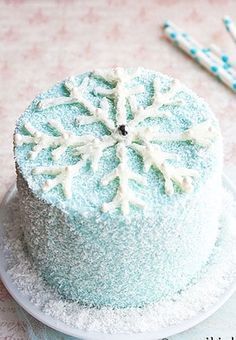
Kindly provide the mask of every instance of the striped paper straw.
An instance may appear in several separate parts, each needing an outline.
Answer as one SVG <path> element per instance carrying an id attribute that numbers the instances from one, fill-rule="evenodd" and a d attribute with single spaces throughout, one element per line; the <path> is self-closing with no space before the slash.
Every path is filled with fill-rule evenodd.
<path id="1" fill-rule="evenodd" d="M 213 52 L 210 48 L 205 48 L 198 42 L 194 39 L 188 34 L 184 32 L 170 21 L 166 21 L 164 24 L 164 29 L 168 27 L 170 27 L 180 34 L 189 41 L 189 43 L 203 52 L 207 55 L 212 62 L 216 63 L 221 65 L 222 64 L 225 69 L 228 69 L 228 65 L 226 66 L 219 56 Z"/>
<path id="2" fill-rule="evenodd" d="M 225 16 L 223 19 L 223 22 L 226 28 L 226 29 L 229 33 L 234 41 L 236 42 L 236 26 L 229 16 Z"/>
<path id="3" fill-rule="evenodd" d="M 222 62 L 223 62 L 229 65 L 232 65 L 230 61 L 230 60 L 229 56 L 225 53 L 222 52 L 220 48 L 216 45 L 215 44 L 211 44 L 210 46 L 210 50 L 222 60 Z"/>
<path id="4" fill-rule="evenodd" d="M 226 64 L 230 67 L 235 67 L 236 65 L 231 59 L 228 54 L 222 51 L 217 45 L 213 44 L 210 45 L 210 50 L 222 60 L 222 62 Z"/>
<path id="5" fill-rule="evenodd" d="M 216 61 L 211 59 L 207 53 L 200 48 L 200 44 L 195 41 L 194 45 L 189 35 L 185 34 L 178 30 L 177 30 L 167 22 L 165 22 L 164 27 L 164 31 L 168 39 L 172 41 L 176 45 L 185 52 L 192 58 L 195 60 L 212 74 L 221 80 L 225 84 L 233 90 L 236 91 L 236 79 L 229 73 Z"/>
<path id="6" fill-rule="evenodd" d="M 205 52 L 213 62 L 217 64 L 227 71 L 227 72 L 235 78 L 236 78 L 236 72 L 231 64 L 228 64 L 230 63 L 225 61 L 230 59 L 227 56 L 227 59 L 225 54 L 220 55 L 222 54 L 216 53 L 215 47 L 211 47 L 204 50 Z"/>
<path id="7" fill-rule="evenodd" d="M 233 68 L 235 67 L 235 63 L 232 62 L 230 58 L 226 53 L 222 52 L 220 48 L 214 44 L 212 44 L 209 49 L 214 55 L 218 56 L 221 62 L 222 62 L 223 68 L 224 68 L 232 75 L 236 78 L 236 70 Z"/>
<path id="8" fill-rule="evenodd" d="M 169 27 L 170 27 L 174 30 L 179 34 L 180 34 L 189 41 L 191 41 L 192 44 L 196 47 L 200 49 L 205 50 L 201 44 L 194 39 L 187 33 L 183 31 L 177 26 L 170 21 L 168 20 L 164 22 L 163 28 L 165 29 Z"/>

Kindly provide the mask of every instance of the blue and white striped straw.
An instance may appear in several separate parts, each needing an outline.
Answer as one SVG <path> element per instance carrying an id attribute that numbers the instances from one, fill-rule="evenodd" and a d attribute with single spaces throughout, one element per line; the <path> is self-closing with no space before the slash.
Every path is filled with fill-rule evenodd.
<path id="1" fill-rule="evenodd" d="M 222 62 L 231 66 L 233 66 L 228 55 L 226 53 L 222 52 L 220 48 L 216 45 L 215 44 L 211 44 L 210 46 L 210 50 L 221 59 Z"/>
<path id="2" fill-rule="evenodd" d="M 232 62 L 230 57 L 229 56 L 229 55 L 224 52 L 222 52 L 220 48 L 214 44 L 212 44 L 209 49 L 214 55 L 218 56 L 224 68 L 231 74 L 236 78 L 236 70 L 234 69 L 235 65 L 236 64 Z"/>
<path id="3" fill-rule="evenodd" d="M 174 25 L 168 21 L 164 23 L 164 31 L 168 39 L 170 40 L 197 62 L 220 80 L 234 91 L 236 91 L 236 78 L 231 75 L 222 65 L 222 63 L 219 63 L 220 58 L 215 55 L 206 51 L 209 49 L 204 49 L 200 44 L 191 38 L 188 34 L 181 31 Z"/>
<path id="4" fill-rule="evenodd" d="M 234 41 L 236 42 L 236 26 L 232 20 L 229 16 L 225 16 L 223 19 L 223 21 L 227 31 L 228 31 Z"/>
<path id="5" fill-rule="evenodd" d="M 190 36 L 190 35 L 183 31 L 171 22 L 170 21 L 166 21 L 164 24 L 164 28 L 171 27 L 179 34 L 180 34 L 189 41 L 189 43 L 203 52 L 208 56 L 210 60 L 216 63 L 222 64 L 222 62 L 218 55 L 214 54 L 213 51 L 212 52 L 210 48 L 205 48 L 198 42 Z M 226 69 L 229 67 L 223 67 Z"/>

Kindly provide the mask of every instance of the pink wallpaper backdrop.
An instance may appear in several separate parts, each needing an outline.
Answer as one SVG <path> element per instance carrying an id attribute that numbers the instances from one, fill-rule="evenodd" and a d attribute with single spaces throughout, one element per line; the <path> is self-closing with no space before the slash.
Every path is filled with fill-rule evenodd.
<path id="1" fill-rule="evenodd" d="M 40 0 L 0 0 L 0 167 L 0 200 L 14 179 L 14 164 L 12 150 L 12 135 L 16 119 L 37 93 L 46 89 L 55 82 L 73 74 L 97 67 L 107 67 L 115 65 L 126 66 L 143 66 L 167 73 L 183 81 L 209 102 L 220 121 L 225 142 L 225 165 L 226 171 L 236 183 L 236 138 L 236 94 L 234 94 L 174 47 L 164 38 L 160 26 L 165 19 L 169 18 L 207 46 L 211 43 L 218 44 L 236 58 L 236 46 L 226 32 L 221 21 L 223 14 L 231 14 L 236 21 L 236 0 L 230 0 L 129 0 Z M 0 282 L 0 339 L 25 339 L 24 331 L 16 316 L 14 303 Z"/>

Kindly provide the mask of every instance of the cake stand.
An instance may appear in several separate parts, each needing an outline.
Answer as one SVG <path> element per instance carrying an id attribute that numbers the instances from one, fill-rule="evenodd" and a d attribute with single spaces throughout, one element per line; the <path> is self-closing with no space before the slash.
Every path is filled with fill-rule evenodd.
<path id="1" fill-rule="evenodd" d="M 0 207 L 0 276 L 3 283 L 11 295 L 19 305 L 35 318 L 51 328 L 71 336 L 74 336 L 84 340 L 156 340 L 168 337 L 184 331 L 198 324 L 213 314 L 229 299 L 236 289 L 236 281 L 234 277 L 228 286 L 216 300 L 212 305 L 202 311 L 198 311 L 195 315 L 174 325 L 169 326 L 157 329 L 158 330 L 147 332 L 132 332 L 107 333 L 103 333 L 95 331 L 85 331 L 67 324 L 62 321 L 43 312 L 40 308 L 30 301 L 29 297 L 23 293 L 13 281 L 7 269 L 6 249 L 4 251 L 4 243 L 3 241 L 6 236 L 8 226 L 6 222 L 8 216 L 11 212 L 9 208 L 11 202 L 16 196 L 18 193 L 14 184 L 6 194 Z M 236 200 L 236 191 L 230 181 L 224 175 L 224 186 L 226 190 L 232 193 Z M 226 254 L 229 250 L 226 248 L 222 251 Z M 20 228 L 14 232 L 20 234 Z"/>

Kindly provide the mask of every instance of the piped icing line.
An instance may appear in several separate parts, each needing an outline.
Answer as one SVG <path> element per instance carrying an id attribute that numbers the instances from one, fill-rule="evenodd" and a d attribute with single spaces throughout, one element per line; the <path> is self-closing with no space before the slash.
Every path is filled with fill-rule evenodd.
<path id="1" fill-rule="evenodd" d="M 25 127 L 32 136 L 24 136 L 17 134 L 15 136 L 15 142 L 17 146 L 24 144 L 32 144 L 37 143 L 29 154 L 29 157 L 35 159 L 39 152 L 50 147 L 56 147 L 51 152 L 53 160 L 58 160 L 66 151 L 68 147 L 72 147 L 73 149 L 74 156 L 81 156 L 81 159 L 74 165 L 70 165 L 61 167 L 51 166 L 34 168 L 32 172 L 35 175 L 40 174 L 56 176 L 54 179 L 47 180 L 43 186 L 43 191 L 48 191 L 61 184 L 66 198 L 71 198 L 72 196 L 71 190 L 72 180 L 79 172 L 82 166 L 88 161 L 90 162 L 93 171 L 97 171 L 100 158 L 101 158 L 105 149 L 114 145 L 118 142 L 110 136 L 105 136 L 98 138 L 88 135 L 79 136 L 75 135 L 70 132 L 65 130 L 59 121 L 50 120 L 50 125 L 60 132 L 61 136 L 57 137 L 45 134 L 32 127 L 30 123 L 26 124 Z"/>
<path id="2" fill-rule="evenodd" d="M 30 134 L 31 136 L 26 135 L 22 135 L 18 133 L 15 136 L 15 142 L 16 146 L 20 146 L 24 144 L 34 144 L 32 151 L 30 151 L 28 155 L 30 159 L 35 159 L 42 150 L 52 147 L 54 149 L 51 151 L 52 159 L 56 161 L 65 153 L 68 147 L 73 147 L 83 145 L 87 143 L 92 142 L 95 138 L 94 136 L 90 135 L 77 136 L 70 131 L 65 130 L 61 123 L 55 120 L 51 120 L 47 123 L 61 134 L 59 136 L 49 135 L 42 132 L 34 128 L 31 123 L 27 123 L 23 126 Z"/>
<path id="3" fill-rule="evenodd" d="M 141 72 L 141 68 L 139 67 L 134 70 L 131 72 L 127 72 L 124 68 L 120 67 L 115 67 L 111 69 L 95 69 L 93 72 L 93 74 L 97 77 L 98 77 L 102 78 L 108 82 L 115 84 L 119 81 L 122 81 L 127 83 L 136 77 L 138 77 L 139 76 Z"/>
<path id="4" fill-rule="evenodd" d="M 114 130 L 114 123 L 108 117 L 109 109 L 109 105 L 108 100 L 104 98 L 101 102 L 101 107 L 99 108 L 95 107 L 89 100 L 84 97 L 84 94 L 88 86 L 89 81 L 88 77 L 84 78 L 82 82 L 79 86 L 76 86 L 73 78 L 72 77 L 65 81 L 64 85 L 70 94 L 68 98 L 67 96 L 45 99 L 38 102 L 38 108 L 42 110 L 52 107 L 64 104 L 73 104 L 78 103 L 85 107 L 85 108 L 90 114 L 90 116 L 79 116 L 76 120 L 80 125 L 89 124 L 99 121 L 106 125 L 109 130 Z"/>
<path id="5" fill-rule="evenodd" d="M 195 125 L 181 133 L 162 133 L 159 131 L 157 126 L 153 127 L 137 127 L 135 133 L 135 137 L 137 140 L 141 140 L 144 138 L 146 141 L 151 142 L 150 141 L 158 143 L 159 142 L 171 142 L 190 141 L 203 147 L 207 147 L 211 145 L 211 144 L 219 135 L 219 131 L 213 124 L 212 120 L 207 120 L 196 125 Z"/>
<path id="6" fill-rule="evenodd" d="M 103 98 L 100 104 L 100 108 L 93 108 L 93 110 L 90 110 L 90 116 L 78 116 L 75 120 L 78 125 L 86 125 L 94 123 L 99 122 L 103 123 L 110 132 L 113 132 L 115 129 L 115 125 L 113 121 L 109 118 L 109 113 L 110 107 L 109 102 L 107 98 Z"/>
<path id="7" fill-rule="evenodd" d="M 64 104 L 72 104 L 77 103 L 81 101 L 85 101 L 85 105 L 88 105 L 91 109 L 90 104 L 91 106 L 90 102 L 86 100 L 83 96 L 85 92 L 89 82 L 89 78 L 87 77 L 84 78 L 79 86 L 75 86 L 74 83 L 74 78 L 70 76 L 64 83 L 65 88 L 69 91 L 69 96 L 65 96 L 49 98 L 43 99 L 39 101 L 37 105 L 38 109 L 43 110 L 52 107 Z"/>
<path id="8" fill-rule="evenodd" d="M 134 117 L 129 126 L 136 126 L 147 118 L 154 118 L 166 116 L 167 117 L 171 116 L 171 112 L 169 108 L 165 108 L 165 110 L 159 110 L 163 108 L 168 105 L 177 106 L 183 104 L 182 100 L 176 99 L 176 95 L 180 89 L 180 85 L 178 81 L 173 80 L 172 84 L 169 90 L 165 92 L 161 93 L 160 90 L 160 85 L 158 80 L 154 79 L 153 83 L 154 91 L 152 100 L 152 104 L 144 108 L 138 106 L 135 96 L 131 96 L 129 99 L 129 103 Z"/>
<path id="9" fill-rule="evenodd" d="M 16 134 L 15 139 L 16 147 L 25 144 L 34 144 L 30 154 L 30 158 L 36 158 L 40 151 L 52 147 L 51 155 L 54 161 L 58 160 L 66 151 L 68 147 L 72 148 L 74 155 L 80 157 L 76 164 L 57 167 L 52 166 L 33 169 L 34 174 L 43 174 L 56 177 L 46 181 L 43 187 L 43 191 L 48 191 L 61 184 L 66 198 L 72 198 L 72 183 L 73 177 L 77 176 L 81 167 L 86 162 L 90 162 L 93 171 L 98 171 L 99 163 L 105 149 L 116 146 L 116 154 L 119 161 L 117 168 L 103 178 L 102 184 L 107 185 L 117 177 L 119 181 L 118 188 L 115 196 L 111 202 L 103 203 L 103 212 L 110 212 L 117 208 L 121 209 L 123 214 L 127 215 L 130 210 L 130 204 L 143 208 L 144 204 L 132 191 L 128 180 L 133 180 L 140 184 L 146 184 L 146 176 L 135 173 L 128 168 L 127 148 L 133 148 L 143 159 L 144 169 L 147 173 L 151 166 L 160 171 L 164 179 L 165 192 L 170 195 L 174 192 L 173 183 L 177 184 L 185 193 L 193 189 L 193 179 L 198 176 L 197 170 L 177 167 L 168 163 L 169 159 L 176 159 L 175 155 L 162 151 L 159 142 L 168 142 L 189 141 L 207 148 L 218 137 L 218 131 L 210 120 L 197 124 L 180 133 L 161 133 L 157 127 L 144 127 L 139 124 L 148 118 L 171 117 L 171 106 L 182 105 L 182 101 L 177 98 L 181 86 L 178 81 L 173 80 L 165 91 L 161 91 L 161 86 L 155 78 L 153 84 L 154 92 L 151 105 L 144 107 L 139 107 L 135 95 L 145 90 L 142 86 L 127 88 L 128 82 L 138 75 L 139 70 L 131 74 L 120 68 L 115 68 L 109 72 L 105 70 L 96 70 L 94 77 L 102 77 L 105 81 L 109 81 L 114 87 L 110 89 L 99 87 L 94 88 L 96 92 L 104 96 L 100 102 L 100 107 L 95 107 L 85 96 L 85 92 L 88 88 L 88 78 L 87 76 L 78 87 L 72 78 L 68 79 L 64 84 L 71 96 L 47 99 L 41 102 L 41 109 L 61 104 L 64 98 L 66 104 L 75 103 L 81 104 L 89 111 L 90 115 L 83 115 L 76 118 L 76 122 L 80 125 L 85 125 L 100 122 L 108 128 L 108 135 L 97 137 L 90 135 L 83 135 L 77 136 L 73 132 L 65 130 L 59 121 L 51 120 L 47 123 L 59 133 L 59 136 L 49 135 L 37 130 L 29 123 L 25 124 L 25 128 L 31 136 Z M 111 102 L 108 98 L 113 99 L 116 111 L 114 122 L 109 116 Z M 133 118 L 127 122 L 127 103 L 129 103 Z"/>
<path id="10" fill-rule="evenodd" d="M 61 183 L 62 189 L 66 198 L 72 198 L 72 181 L 75 176 L 78 176 L 80 170 L 88 161 L 91 165 L 92 171 L 97 171 L 100 158 L 101 158 L 105 149 L 117 143 L 111 136 L 105 136 L 101 138 L 94 138 L 86 143 L 76 147 L 73 150 L 75 156 L 81 156 L 80 160 L 74 165 L 59 166 L 37 167 L 33 169 L 32 173 L 35 175 L 43 174 L 44 175 L 51 175 L 56 177 L 48 180 L 43 184 L 42 190 L 46 192 L 49 191 Z"/>
<path id="11" fill-rule="evenodd" d="M 127 149 L 124 143 L 120 142 L 117 146 L 117 150 L 116 154 L 120 162 L 118 166 L 109 174 L 104 177 L 101 181 L 102 185 L 107 185 L 111 182 L 117 178 L 119 179 L 119 186 L 115 196 L 111 202 L 103 204 L 102 209 L 103 212 L 109 212 L 114 210 L 117 208 L 121 208 L 121 210 L 126 217 L 130 213 L 130 204 L 143 208 L 145 207 L 145 203 L 132 192 L 129 187 L 129 180 L 133 180 L 142 185 L 146 185 L 147 183 L 146 178 L 130 170 L 127 165 L 128 160 L 127 157 Z"/>
<path id="12" fill-rule="evenodd" d="M 111 136 L 104 136 L 100 138 L 96 138 L 92 141 L 86 144 L 79 146 L 74 149 L 74 155 L 80 156 L 83 155 L 87 155 L 90 162 L 91 162 L 91 166 L 94 172 L 98 171 L 99 162 L 103 154 L 103 151 L 108 148 L 111 147 L 117 143 L 117 141 Z"/>
<path id="13" fill-rule="evenodd" d="M 175 183 L 180 187 L 182 191 L 187 192 L 191 192 L 193 189 L 192 178 L 199 176 L 198 171 L 193 169 L 183 168 L 178 168 L 168 164 L 168 160 L 177 158 L 175 154 L 169 153 L 162 151 L 160 147 L 156 145 L 148 143 L 145 145 L 134 144 L 134 142 L 131 146 L 132 148 L 142 155 L 144 164 L 144 171 L 147 172 L 150 168 L 152 166 L 162 173 L 164 179 L 165 193 L 171 196 L 174 192 L 174 188 L 173 183 Z"/>
<path id="14" fill-rule="evenodd" d="M 132 79 L 138 75 L 139 71 L 135 72 L 130 75 L 123 69 L 117 66 L 108 76 L 107 72 L 95 71 L 95 75 L 102 77 L 106 80 L 108 80 L 115 84 L 115 87 L 111 89 L 107 89 L 99 86 L 95 88 L 95 93 L 106 96 L 115 100 L 117 113 L 116 116 L 116 122 L 117 126 L 121 125 L 125 125 L 127 122 L 127 118 L 126 107 L 127 101 L 130 96 L 145 92 L 144 86 L 140 85 L 134 87 L 128 88 L 127 83 Z"/>
<path id="15" fill-rule="evenodd" d="M 79 171 L 86 163 L 88 157 L 86 157 L 81 161 L 74 165 L 64 166 L 39 167 L 37 167 L 33 170 L 33 174 L 38 175 L 50 175 L 55 176 L 54 178 L 46 180 L 43 185 L 42 188 L 44 192 L 47 192 L 59 185 L 61 185 L 65 197 L 69 199 L 72 198 L 72 182 L 73 178 L 77 175 Z"/>
<path id="16" fill-rule="evenodd" d="M 191 141 L 204 147 L 209 147 L 219 136 L 219 129 L 214 126 L 214 122 L 210 121 L 211 120 L 207 120 L 203 122 L 193 126 L 187 130 L 181 135 L 181 139 L 184 141 Z"/>

